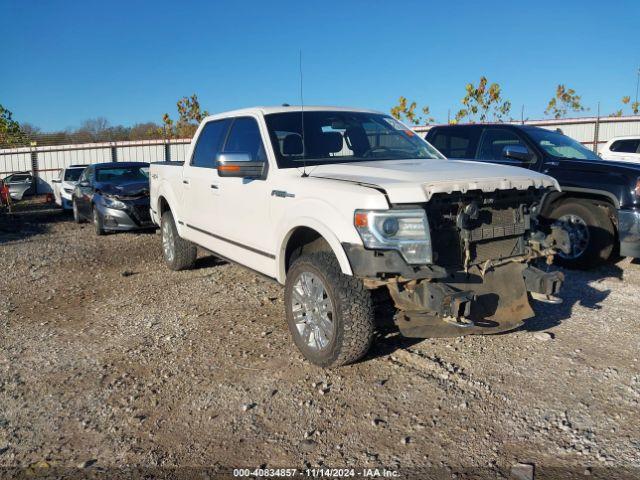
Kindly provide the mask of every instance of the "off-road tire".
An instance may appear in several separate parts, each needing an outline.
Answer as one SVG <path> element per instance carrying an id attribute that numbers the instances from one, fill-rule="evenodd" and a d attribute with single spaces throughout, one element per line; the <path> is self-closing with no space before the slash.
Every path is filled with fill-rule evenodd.
<path id="1" fill-rule="evenodd" d="M 287 322 L 294 342 L 305 358 L 316 365 L 323 367 L 336 367 L 355 362 L 364 356 L 370 348 L 374 333 L 374 312 L 371 294 L 357 278 L 343 274 L 335 256 L 329 252 L 317 252 L 309 254 L 303 254 L 295 260 L 287 274 L 285 285 L 285 306 Z M 292 311 L 292 293 L 297 279 L 302 272 L 309 272 L 320 278 L 333 305 L 333 337 L 324 349 L 314 350 L 308 347 L 297 330 Z"/>
<path id="2" fill-rule="evenodd" d="M 105 234 L 105 230 L 103 225 L 103 221 L 96 206 L 94 205 L 93 204 L 92 215 L 92 216 L 94 228 L 96 235 L 101 236 Z"/>
<path id="3" fill-rule="evenodd" d="M 575 269 L 587 269 L 595 267 L 610 258 L 614 250 L 615 233 L 613 224 L 605 209 L 590 201 L 579 199 L 568 199 L 554 207 L 549 216 L 551 220 L 556 220 L 565 215 L 575 215 L 583 219 L 587 226 L 589 234 L 589 241 L 583 253 L 575 258 L 566 258 L 556 255 L 556 263 L 565 267 Z"/>
<path id="4" fill-rule="evenodd" d="M 75 199 L 73 199 L 72 202 L 72 211 L 74 222 L 78 224 L 83 223 L 84 221 L 80 215 L 77 206 Z"/>
<path id="5" fill-rule="evenodd" d="M 172 270 L 177 271 L 191 269 L 195 263 L 197 255 L 197 247 L 192 243 L 180 237 L 177 230 L 173 216 L 171 211 L 167 210 L 162 214 L 161 221 L 161 233 L 163 249 L 163 257 L 167 266 Z M 173 257 L 169 258 L 165 251 L 165 228 L 171 229 L 172 235 L 172 241 Z"/>

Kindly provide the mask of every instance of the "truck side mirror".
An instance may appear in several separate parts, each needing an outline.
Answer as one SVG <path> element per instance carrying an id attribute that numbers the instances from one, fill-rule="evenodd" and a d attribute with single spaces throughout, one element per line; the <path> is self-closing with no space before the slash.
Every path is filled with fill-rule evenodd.
<path id="1" fill-rule="evenodd" d="M 508 145 L 503 148 L 502 154 L 504 158 L 511 159 L 523 162 L 530 162 L 534 160 L 534 156 L 528 149 L 528 148 L 522 145 L 515 144 L 513 145 Z"/>
<path id="2" fill-rule="evenodd" d="M 220 177 L 260 178 L 263 178 L 266 171 L 267 161 L 252 161 L 249 154 L 241 153 L 227 153 L 218 155 L 217 170 Z"/>
<path id="3" fill-rule="evenodd" d="M 88 187 L 90 185 L 89 182 L 90 181 L 85 180 L 78 182 L 78 186 L 83 187 Z"/>

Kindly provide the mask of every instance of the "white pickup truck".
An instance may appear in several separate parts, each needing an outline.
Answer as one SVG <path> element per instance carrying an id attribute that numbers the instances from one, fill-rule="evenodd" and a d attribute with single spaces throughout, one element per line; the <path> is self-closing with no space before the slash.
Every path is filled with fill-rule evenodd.
<path id="1" fill-rule="evenodd" d="M 493 333 L 515 328 L 533 314 L 528 294 L 553 302 L 563 280 L 561 272 L 545 272 L 530 264 L 539 257 L 550 259 L 557 249 L 569 249 L 569 238 L 562 228 L 537 220 L 536 210 L 544 194 L 560 188 L 553 178 L 516 167 L 448 160 L 401 122 L 376 111 L 327 107 L 283 107 L 246 108 L 205 118 L 197 130 L 186 161 L 154 163 L 150 167 L 151 217 L 160 228 L 165 261 L 172 270 L 193 267 L 197 246 L 277 280 L 285 286 L 285 314 L 295 344 L 307 359 L 323 367 L 336 366 L 356 361 L 366 353 L 372 341 L 375 323 L 372 290 L 388 290 L 397 310 L 394 320 L 402 335 L 414 337 L 451 336 L 473 333 Z"/>

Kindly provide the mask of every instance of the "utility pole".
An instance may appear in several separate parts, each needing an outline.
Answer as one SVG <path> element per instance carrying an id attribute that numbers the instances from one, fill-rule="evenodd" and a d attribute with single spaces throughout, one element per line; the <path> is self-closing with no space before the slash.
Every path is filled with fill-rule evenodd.
<path id="1" fill-rule="evenodd" d="M 525 107 L 523 103 L 521 110 L 521 122 L 522 124 L 526 123 L 524 121 L 524 113 Z"/>
<path id="2" fill-rule="evenodd" d="M 635 98 L 635 102 L 637 105 L 640 85 L 640 67 L 638 68 L 637 77 L 637 81 Z"/>
<path id="3" fill-rule="evenodd" d="M 600 124 L 600 102 L 598 102 L 597 107 L 597 114 L 594 132 L 593 150 L 597 155 L 598 153 L 599 136 Z"/>

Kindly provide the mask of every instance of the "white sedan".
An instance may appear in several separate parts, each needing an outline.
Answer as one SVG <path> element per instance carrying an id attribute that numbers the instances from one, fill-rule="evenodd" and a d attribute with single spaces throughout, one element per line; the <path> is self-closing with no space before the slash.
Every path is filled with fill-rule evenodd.
<path id="1" fill-rule="evenodd" d="M 62 169 L 58 178 L 53 180 L 53 190 L 55 202 L 56 204 L 66 210 L 72 210 L 72 194 L 76 184 L 81 174 L 86 167 L 86 165 L 71 165 Z"/>

